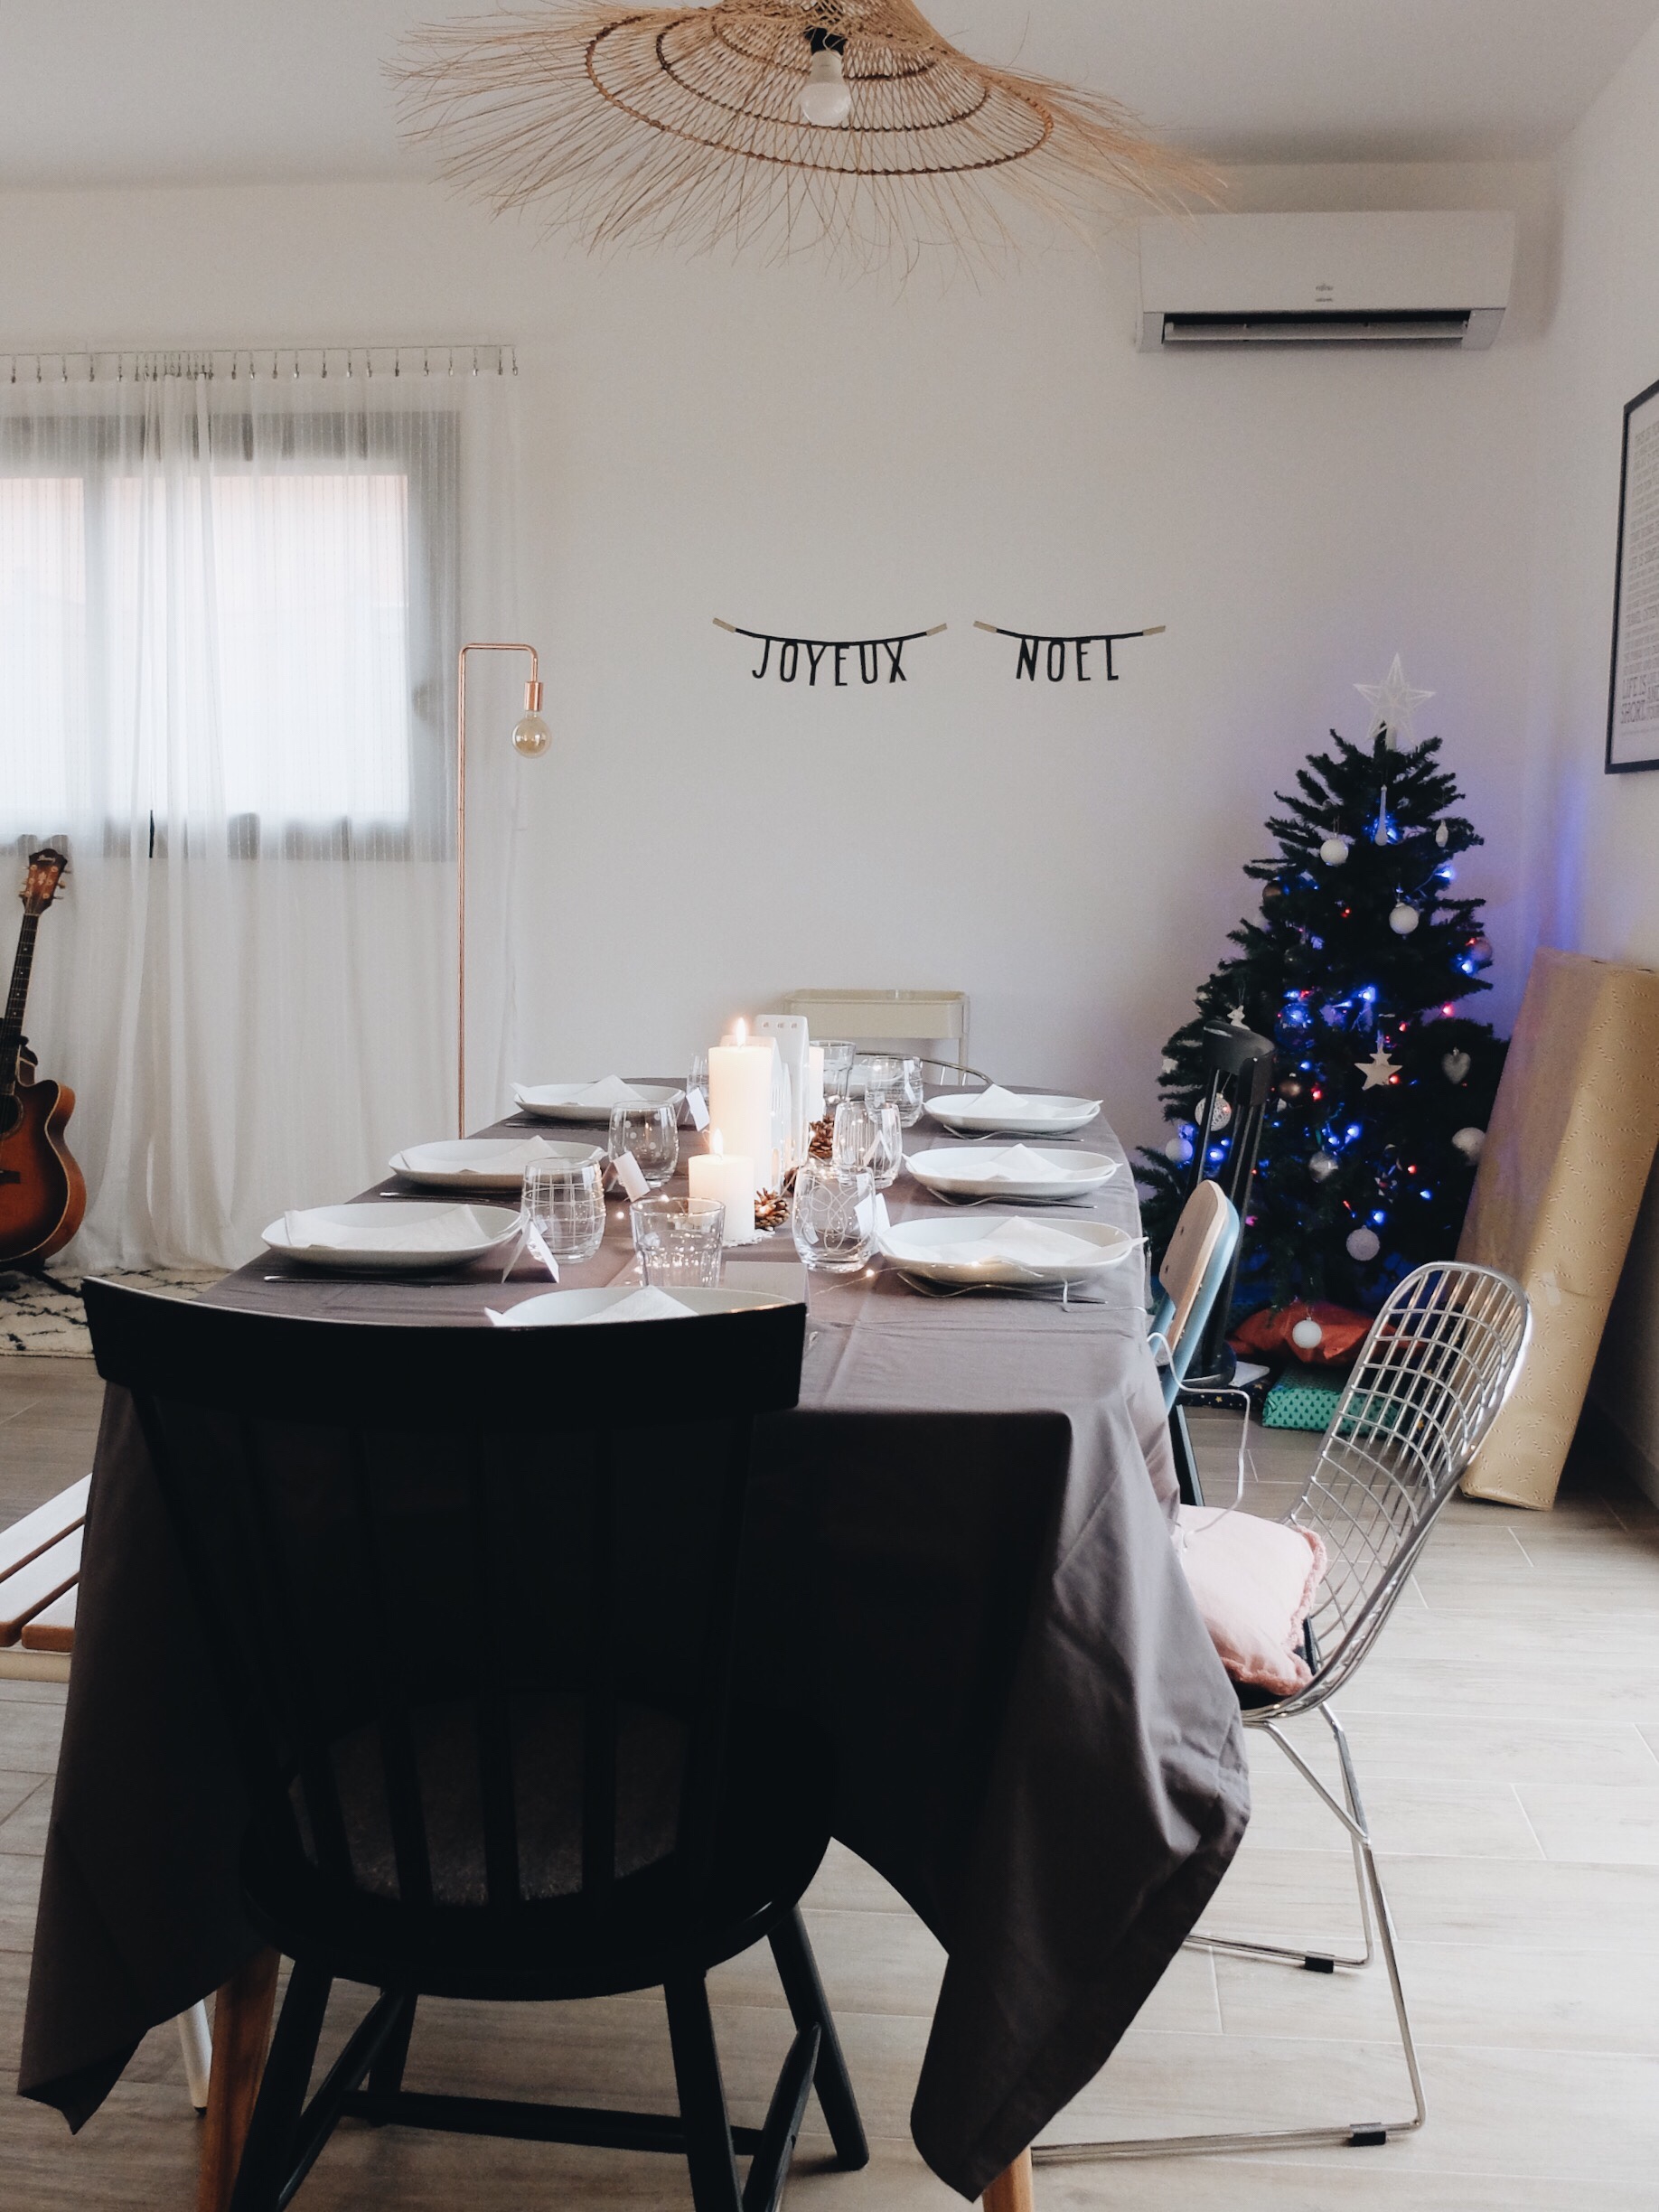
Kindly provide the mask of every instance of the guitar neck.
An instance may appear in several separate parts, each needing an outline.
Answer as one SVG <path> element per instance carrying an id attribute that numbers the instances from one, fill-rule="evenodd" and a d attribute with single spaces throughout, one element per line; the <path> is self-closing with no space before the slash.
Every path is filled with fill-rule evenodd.
<path id="1" fill-rule="evenodd" d="M 0 1022 L 0 1096 L 8 1096 L 15 1090 L 25 1008 L 39 919 L 37 914 L 25 914 L 22 920 L 4 1018 Z"/>

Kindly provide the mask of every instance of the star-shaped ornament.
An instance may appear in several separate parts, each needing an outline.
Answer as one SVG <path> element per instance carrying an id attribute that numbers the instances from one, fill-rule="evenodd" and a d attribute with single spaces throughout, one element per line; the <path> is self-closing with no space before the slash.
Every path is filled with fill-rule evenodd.
<path id="1" fill-rule="evenodd" d="M 1364 1076 L 1364 1088 L 1386 1087 L 1400 1072 L 1385 1049 L 1380 1046 L 1370 1059 L 1357 1064 Z"/>
<path id="2" fill-rule="evenodd" d="M 1354 688 L 1372 704 L 1374 711 L 1373 732 L 1379 728 L 1387 732 L 1389 750 L 1399 750 L 1414 743 L 1413 717 L 1415 707 L 1436 695 L 1433 691 L 1411 687 L 1405 677 L 1401 654 L 1396 653 L 1387 677 L 1379 685 L 1356 684 Z"/>
<path id="3" fill-rule="evenodd" d="M 1228 1018 L 1231 1025 L 1242 1028 L 1247 1026 L 1245 1011 L 1242 1005 L 1232 1009 Z"/>

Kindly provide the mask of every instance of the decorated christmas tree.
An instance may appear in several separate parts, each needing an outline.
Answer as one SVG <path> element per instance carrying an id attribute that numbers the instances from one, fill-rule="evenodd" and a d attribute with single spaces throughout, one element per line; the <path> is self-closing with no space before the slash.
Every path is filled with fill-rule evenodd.
<path id="1" fill-rule="evenodd" d="M 1161 1253 L 1191 1183 L 1193 1157 L 1202 1147 L 1207 1173 L 1220 1170 L 1230 1148 L 1223 1101 L 1214 1132 L 1197 1128 L 1208 1092 L 1200 1035 L 1206 1022 L 1237 1021 L 1275 1040 L 1278 1075 L 1264 1126 L 1234 1315 L 1309 1298 L 1373 1309 L 1411 1266 L 1454 1252 L 1505 1051 L 1488 1026 L 1467 1017 L 1459 1003 L 1489 988 L 1482 974 L 1493 956 L 1479 920 L 1481 902 L 1454 893 L 1458 857 L 1483 841 L 1455 808 L 1462 794 L 1439 761 L 1440 739 L 1413 742 L 1411 708 L 1429 694 L 1411 690 L 1397 658 L 1384 684 L 1360 688 L 1376 707 L 1369 743 L 1356 745 L 1332 731 L 1334 750 L 1312 755 L 1267 827 L 1279 851 L 1245 868 L 1262 886 L 1261 916 L 1229 933 L 1237 949 L 1198 989 L 1196 1015 L 1168 1041 L 1160 1087 L 1172 1139 L 1139 1156 L 1144 1217 L 1154 1253 Z"/>

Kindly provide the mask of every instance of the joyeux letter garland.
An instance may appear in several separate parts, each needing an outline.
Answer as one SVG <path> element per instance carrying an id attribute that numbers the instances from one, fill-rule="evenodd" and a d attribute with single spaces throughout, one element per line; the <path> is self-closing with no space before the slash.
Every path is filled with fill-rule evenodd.
<path id="1" fill-rule="evenodd" d="M 759 664 L 750 670 L 752 678 L 762 680 L 773 667 L 773 647 L 778 648 L 774 670 L 780 682 L 791 684 L 803 675 L 809 688 L 816 687 L 821 669 L 828 688 L 849 688 L 852 679 L 851 655 L 857 655 L 857 680 L 865 685 L 909 681 L 903 665 L 904 647 L 912 642 L 941 633 L 948 626 L 942 623 L 924 631 L 875 638 L 827 641 L 756 632 L 714 617 L 715 625 L 737 635 L 755 640 L 763 645 Z"/>

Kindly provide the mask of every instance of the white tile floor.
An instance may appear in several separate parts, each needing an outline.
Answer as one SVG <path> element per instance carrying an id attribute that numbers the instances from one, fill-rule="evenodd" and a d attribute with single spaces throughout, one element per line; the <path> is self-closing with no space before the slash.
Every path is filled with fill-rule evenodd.
<path id="1" fill-rule="evenodd" d="M 1659 1512 L 1582 1465 L 1554 1514 L 1536 1517 L 1459 1500 L 1449 1508 L 1409 1594 L 1343 1703 L 1390 1887 L 1431 2105 L 1425 2132 L 1377 2149 L 1039 2170 L 1038 2212 L 1653 2212 L 1659 2204 Z M 1406 2088 L 1381 1979 L 1323 1978 L 1188 1953 L 1178 1958 L 1115 2058 L 1053 2133 L 1162 2132 L 1186 2124 L 1355 2118 L 1405 2108 Z M 911 2149 L 905 2118 L 941 1966 L 939 1948 L 877 1877 L 838 1848 L 810 1898 L 812 1932 L 876 2148 L 870 2170 L 850 2177 L 826 2168 L 822 2137 L 805 2137 L 789 2198 L 800 2212 L 918 2212 L 952 2201 Z M 690 2198 L 677 2161 L 345 2128 L 297 2199 L 303 2212 L 582 2203 L 685 2212 Z M 101 2114 L 72 2142 L 54 2115 L 0 2096 L 0 2203 L 23 2212 L 183 2207 L 192 2201 L 195 2134 L 170 2032 L 153 2034 Z M 409 2080 L 507 2094 L 671 2097 L 660 2004 L 648 1997 L 565 2009 L 429 2007 L 417 2032 Z M 1342 1836 L 1270 1746 L 1256 1739 L 1256 1818 L 1210 1918 L 1218 1928 L 1340 1942 L 1354 1922 L 1351 1865 Z M 0 2066 L 14 2067 L 61 1693 L 0 1684 Z M 0 1362 L 0 1492 L 13 1514 L 80 1470 L 96 1392 L 89 1373 L 31 1380 L 26 1362 Z M 756 2119 L 787 2036 L 780 1994 L 762 1958 L 721 1974 L 716 2010 L 735 2115 Z M 1258 1500 L 1281 1502 L 1314 1439 L 1262 1439 Z M 1217 1487 L 1227 1433 L 1222 1421 L 1204 1441 Z M 358 2006 L 342 1998 L 333 2030 L 342 2035 Z"/>

